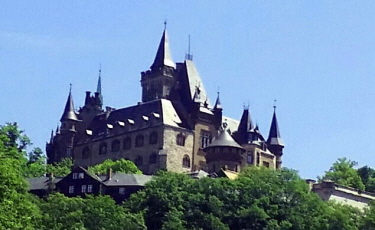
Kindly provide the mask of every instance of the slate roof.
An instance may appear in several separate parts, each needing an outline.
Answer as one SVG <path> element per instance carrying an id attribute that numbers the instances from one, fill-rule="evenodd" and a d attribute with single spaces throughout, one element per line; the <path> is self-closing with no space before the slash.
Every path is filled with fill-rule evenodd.
<path id="1" fill-rule="evenodd" d="M 176 67 L 176 64 L 173 62 L 171 54 L 169 45 L 169 41 L 168 36 L 166 28 L 163 32 L 163 34 L 157 51 L 153 64 L 151 65 L 151 69 L 155 69 L 164 66 L 168 66 L 174 68 Z"/>
<path id="2" fill-rule="evenodd" d="M 46 190 L 48 189 L 48 185 L 50 182 L 50 178 L 48 177 L 40 177 L 38 178 L 27 178 L 27 180 L 29 184 L 29 190 Z M 54 179 L 54 183 L 55 183 L 59 182 L 62 178 L 61 177 L 57 177 L 55 178 Z"/>
<path id="3" fill-rule="evenodd" d="M 218 136 L 212 140 L 212 142 L 205 148 L 218 147 L 233 147 L 243 149 L 232 137 L 228 132 L 227 129 L 223 129 L 225 130 L 221 130 Z"/>
<path id="4" fill-rule="evenodd" d="M 71 92 L 69 92 L 68 98 L 65 106 L 63 114 L 60 120 L 61 121 L 70 120 L 77 121 L 79 120 L 74 110 L 74 107 L 73 100 Z"/>
<path id="5" fill-rule="evenodd" d="M 112 127 L 119 126 L 119 121 L 124 127 L 129 126 L 131 130 L 134 130 L 163 124 L 174 127 L 181 127 L 185 128 L 173 105 L 170 100 L 163 99 L 156 100 L 136 105 L 103 113 L 95 117 L 87 129 L 93 131 L 93 138 L 107 134 L 108 127 L 108 123 Z"/>
<path id="6" fill-rule="evenodd" d="M 202 106 L 203 106 L 204 102 L 207 102 L 209 108 L 212 108 L 207 94 L 205 89 L 201 78 L 195 65 L 193 61 L 189 60 L 185 60 L 185 62 L 181 64 L 185 73 L 182 76 L 188 79 L 184 79 L 184 83 L 186 81 L 188 85 L 190 99 L 194 100 L 194 96 L 196 93 L 198 87 L 199 90 L 199 95 L 198 99 Z"/>
<path id="7" fill-rule="evenodd" d="M 272 120 L 269 134 L 268 141 L 267 139 L 268 144 L 273 145 L 277 145 L 284 146 L 284 144 L 281 138 L 278 125 L 276 114 L 276 112 L 274 111 Z"/>
<path id="8" fill-rule="evenodd" d="M 146 175 L 140 174 L 127 174 L 117 173 L 113 173 L 111 180 L 107 180 L 107 176 L 106 175 L 100 176 L 103 182 L 106 186 L 143 186 L 148 182 L 152 180 L 153 176 Z"/>

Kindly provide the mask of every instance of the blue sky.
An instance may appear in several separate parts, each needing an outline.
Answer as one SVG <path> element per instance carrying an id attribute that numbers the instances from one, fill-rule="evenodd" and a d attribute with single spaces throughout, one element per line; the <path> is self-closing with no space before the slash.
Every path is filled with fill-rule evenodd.
<path id="1" fill-rule="evenodd" d="M 239 119 L 243 110 L 243 104 L 249 103 L 252 117 L 259 124 L 262 134 L 267 137 L 272 115 L 274 99 L 277 99 L 277 111 L 282 138 L 286 145 L 283 158 L 285 166 L 298 170 L 303 177 L 313 178 L 324 173 L 337 158 L 344 157 L 357 161 L 360 166 L 367 165 L 375 167 L 374 117 L 375 51 L 375 2 L 371 1 L 314 1 L 35 1 L 9 1 L 1 1 L 0 31 L 0 124 L 16 120 L 32 140 L 35 146 L 43 149 L 52 129 L 56 128 L 62 113 L 69 89 L 69 83 L 73 84 L 72 92 L 76 108 L 83 105 L 85 90 L 95 90 L 100 62 L 102 67 L 102 84 L 105 105 L 118 108 L 136 104 L 141 99 L 140 72 L 148 69 L 152 62 L 164 27 L 163 23 L 166 19 L 173 59 L 177 62 L 183 61 L 187 47 L 189 33 L 191 37 L 191 48 L 194 60 L 212 102 L 219 86 L 225 115 Z"/>

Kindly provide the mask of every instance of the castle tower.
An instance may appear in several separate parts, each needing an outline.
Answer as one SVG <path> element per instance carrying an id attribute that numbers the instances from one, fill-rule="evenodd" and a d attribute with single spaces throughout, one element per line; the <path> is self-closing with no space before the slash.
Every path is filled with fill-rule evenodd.
<path id="1" fill-rule="evenodd" d="M 52 135 L 50 141 L 46 146 L 46 151 L 48 159 L 47 162 L 50 163 L 58 162 L 63 158 L 72 157 L 74 144 L 74 138 L 77 132 L 76 128 L 80 121 L 74 109 L 74 105 L 72 96 L 71 91 L 71 87 L 69 93 L 63 113 L 60 120 L 61 124 L 61 127 L 56 129 L 56 134 L 53 138 Z"/>
<path id="2" fill-rule="evenodd" d="M 276 156 L 276 167 L 277 169 L 281 168 L 283 151 L 284 145 L 284 144 L 281 138 L 276 115 L 276 106 L 274 106 L 274 111 L 272 120 L 268 137 L 267 142 L 268 149 Z"/>
<path id="3" fill-rule="evenodd" d="M 69 93 L 64 110 L 64 111 L 60 120 L 61 124 L 61 133 L 66 132 L 76 132 L 76 128 L 75 127 L 77 123 L 79 120 L 76 113 L 75 114 L 74 108 L 73 97 L 72 99 L 71 88 L 69 92 Z"/>
<path id="4" fill-rule="evenodd" d="M 172 59 L 172 58 L 169 46 L 169 41 L 167 32 L 166 28 L 165 28 L 153 63 L 148 71 L 141 73 L 142 98 L 142 102 L 146 102 L 161 98 L 168 98 L 174 85 L 175 81 L 175 76 L 176 65 Z"/>
<path id="5" fill-rule="evenodd" d="M 248 107 L 245 107 L 242 115 L 240 121 L 237 131 L 234 135 L 236 141 L 240 144 L 247 144 L 252 139 L 249 139 L 249 132 L 250 130 L 254 130 L 254 124 L 253 124 L 249 109 Z"/>
<path id="6" fill-rule="evenodd" d="M 240 146 L 232 137 L 228 132 L 226 128 L 228 124 L 224 123 L 223 128 L 218 135 L 204 150 L 206 154 L 206 161 L 208 168 L 208 172 L 211 173 L 219 172 L 223 168 L 238 172 L 240 169 L 244 156 L 245 149 Z"/>
<path id="7" fill-rule="evenodd" d="M 99 69 L 99 73 L 96 92 L 92 96 L 90 91 L 86 91 L 85 102 L 83 107 L 79 110 L 79 114 L 83 122 L 84 123 L 88 125 L 96 115 L 104 111 L 102 110 L 103 104 L 103 99 L 101 83 L 101 69 Z M 82 125 L 85 126 L 87 125 Z"/>

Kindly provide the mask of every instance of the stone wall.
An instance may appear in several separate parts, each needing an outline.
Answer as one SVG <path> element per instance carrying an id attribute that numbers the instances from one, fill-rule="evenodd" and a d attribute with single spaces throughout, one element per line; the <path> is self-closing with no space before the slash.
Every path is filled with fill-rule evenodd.
<path id="1" fill-rule="evenodd" d="M 191 131 L 183 129 L 179 129 L 171 127 L 165 126 L 164 131 L 163 142 L 163 148 L 166 153 L 166 170 L 174 172 L 189 172 L 192 170 L 193 148 L 194 135 Z M 183 146 L 177 144 L 177 135 L 181 133 L 185 136 L 185 145 Z M 183 167 L 183 160 L 184 156 L 188 156 L 190 161 L 190 167 Z"/>

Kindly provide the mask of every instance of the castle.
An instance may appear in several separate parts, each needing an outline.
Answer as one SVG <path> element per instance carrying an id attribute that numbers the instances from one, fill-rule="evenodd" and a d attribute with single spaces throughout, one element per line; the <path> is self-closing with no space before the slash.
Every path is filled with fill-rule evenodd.
<path id="1" fill-rule="evenodd" d="M 210 104 L 209 99 L 197 70 L 190 54 L 186 55 L 186 59 L 180 63 L 175 63 L 172 58 L 169 45 L 167 32 L 165 28 L 156 55 L 150 69 L 141 73 L 142 101 L 133 106 L 117 109 L 107 107 L 103 111 L 103 99 L 101 85 L 101 77 L 99 72 L 98 86 L 94 96 L 87 90 L 84 105 L 76 112 L 70 90 L 61 119 L 61 126 L 51 133 L 51 137 L 46 146 L 46 150 L 49 163 L 57 162 L 66 157 L 72 157 L 76 166 L 86 167 L 100 163 L 107 159 L 117 159 L 124 158 L 132 161 L 146 174 L 152 174 L 161 169 L 177 172 L 190 172 L 198 170 L 204 170 L 208 172 L 216 172 L 224 167 L 233 171 L 239 171 L 244 167 L 251 165 L 263 166 L 273 168 L 281 168 L 284 145 L 280 136 L 275 109 L 273 115 L 268 138 L 264 138 L 252 121 L 248 107 L 244 109 L 240 121 L 223 116 L 223 110 L 218 93 L 215 104 Z"/>

